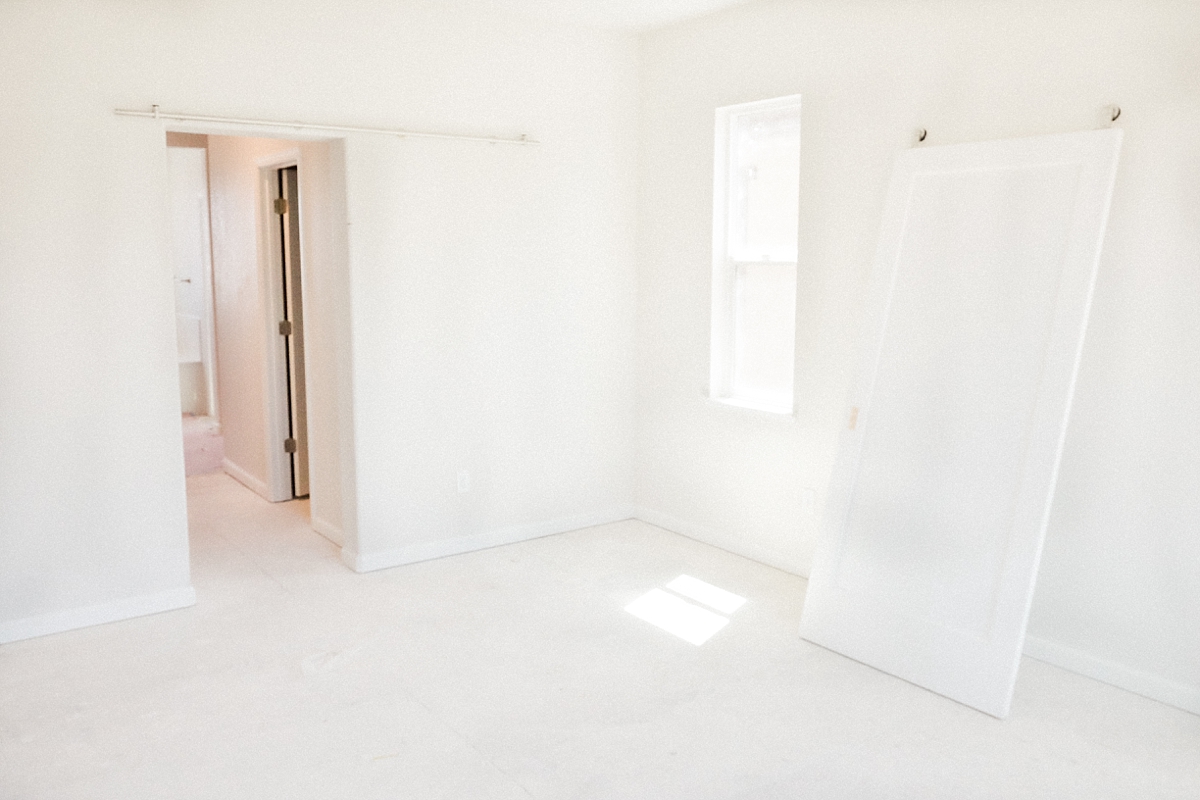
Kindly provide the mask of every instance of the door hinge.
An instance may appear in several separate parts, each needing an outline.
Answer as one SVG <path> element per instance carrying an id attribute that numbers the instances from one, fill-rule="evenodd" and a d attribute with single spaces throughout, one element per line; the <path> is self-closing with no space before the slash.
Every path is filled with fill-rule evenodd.
<path id="1" fill-rule="evenodd" d="M 290 437 L 285 439 L 284 446 L 285 453 L 292 454 L 297 453 L 297 442 L 295 438 Z"/>
<path id="2" fill-rule="evenodd" d="M 274 213 L 281 215 L 288 213 L 289 207 L 288 200 L 285 198 L 278 198 L 274 200 Z"/>
<path id="3" fill-rule="evenodd" d="M 279 322 L 279 334 L 285 336 L 289 336 L 293 334 L 293 323 L 289 320 L 283 320 Z"/>

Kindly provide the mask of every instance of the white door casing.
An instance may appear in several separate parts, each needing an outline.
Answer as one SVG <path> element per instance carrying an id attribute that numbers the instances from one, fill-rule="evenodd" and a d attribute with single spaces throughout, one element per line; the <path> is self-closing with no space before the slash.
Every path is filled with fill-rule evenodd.
<path id="1" fill-rule="evenodd" d="M 802 617 L 802 637 L 995 716 L 1008 714 L 1052 498 L 1115 175 L 1122 132 L 1112 129 L 1024 139 L 915 149 L 900 155 L 894 168 L 870 290 L 866 336 L 841 440 Z"/>

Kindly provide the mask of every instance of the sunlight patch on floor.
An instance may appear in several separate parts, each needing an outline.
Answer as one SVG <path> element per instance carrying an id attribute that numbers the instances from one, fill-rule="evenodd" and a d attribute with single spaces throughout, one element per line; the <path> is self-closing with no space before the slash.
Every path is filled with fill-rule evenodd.
<path id="1" fill-rule="evenodd" d="M 665 585 L 671 592 L 656 588 L 641 596 L 625 607 L 626 612 L 698 646 L 704 643 L 729 623 L 729 618 L 682 598 L 698 601 L 725 614 L 731 614 L 747 602 L 744 598 L 687 575 L 681 575 Z"/>

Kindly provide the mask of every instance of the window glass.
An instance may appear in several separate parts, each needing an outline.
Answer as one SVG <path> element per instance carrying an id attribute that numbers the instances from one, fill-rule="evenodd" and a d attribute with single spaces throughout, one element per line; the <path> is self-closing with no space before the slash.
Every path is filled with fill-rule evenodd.
<path id="1" fill-rule="evenodd" d="M 799 167 L 799 108 L 795 106 L 732 115 L 730 150 L 731 154 L 729 255 L 735 261 L 796 261 Z"/>

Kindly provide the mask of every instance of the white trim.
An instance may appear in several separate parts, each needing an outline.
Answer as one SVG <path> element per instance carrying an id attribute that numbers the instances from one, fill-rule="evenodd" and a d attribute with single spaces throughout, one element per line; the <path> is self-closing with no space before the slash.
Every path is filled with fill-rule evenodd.
<path id="1" fill-rule="evenodd" d="M 336 545 L 341 546 L 344 544 L 344 536 L 341 529 L 329 522 L 314 515 L 310 519 L 310 523 L 313 530 L 320 535 Z"/>
<path id="2" fill-rule="evenodd" d="M 267 500 L 273 502 L 267 484 L 254 476 L 249 472 L 227 458 L 223 458 L 222 465 L 224 472 L 252 491 Z"/>
<path id="3" fill-rule="evenodd" d="M 16 620 L 0 622 L 0 644 L 8 643 L 41 636 L 193 606 L 196 602 L 195 591 L 190 585 L 156 593 L 132 597 L 105 603 L 43 614 Z"/>
<path id="4" fill-rule="evenodd" d="M 751 544 L 735 535 L 701 525 L 688 522 L 654 510 L 639 506 L 635 510 L 634 517 L 639 520 L 663 529 L 742 557 L 747 558 L 794 575 L 807 578 L 795 562 L 775 552 Z"/>
<path id="5" fill-rule="evenodd" d="M 635 515 L 631 506 L 621 506 L 606 511 L 561 518 L 544 522 L 510 526 L 491 531 L 448 539 L 420 542 L 402 547 L 374 553 L 358 553 L 348 547 L 342 548 L 342 561 L 356 572 L 362 573 L 486 549 L 629 519 Z"/>
<path id="6" fill-rule="evenodd" d="M 1098 657 L 1071 647 L 1044 639 L 1026 636 L 1023 652 L 1026 656 L 1178 708 L 1200 716 L 1200 685 L 1190 685 L 1177 682 L 1106 659 Z"/>

